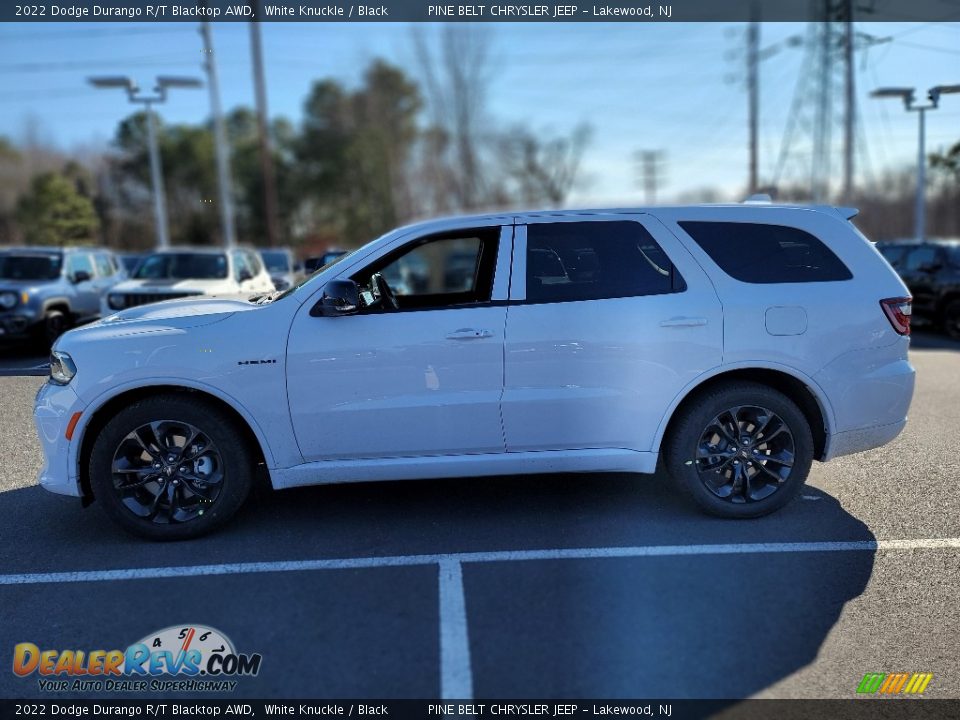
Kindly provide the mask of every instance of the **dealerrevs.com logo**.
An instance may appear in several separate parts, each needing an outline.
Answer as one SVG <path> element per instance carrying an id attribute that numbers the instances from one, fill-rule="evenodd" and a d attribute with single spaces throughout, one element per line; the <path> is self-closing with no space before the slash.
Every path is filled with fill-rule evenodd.
<path id="1" fill-rule="evenodd" d="M 219 692 L 235 690 L 238 677 L 255 676 L 259 673 L 262 657 L 259 653 L 248 654 L 238 653 L 230 639 L 218 630 L 200 625 L 183 625 L 169 627 L 151 634 L 122 650 L 43 649 L 28 641 L 14 645 L 13 672 L 23 678 L 36 674 L 40 690 L 45 692 L 88 691 L 94 692 L 197 691 Z"/>

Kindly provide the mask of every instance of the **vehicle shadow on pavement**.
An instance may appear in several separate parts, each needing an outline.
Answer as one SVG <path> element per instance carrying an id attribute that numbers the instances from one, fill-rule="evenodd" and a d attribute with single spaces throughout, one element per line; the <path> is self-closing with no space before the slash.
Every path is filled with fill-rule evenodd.
<path id="1" fill-rule="evenodd" d="M 812 662 L 846 605 L 864 591 L 873 570 L 873 551 L 779 553 L 463 563 L 463 577 L 475 695 L 479 698 L 742 698 L 762 691 Z M 558 475 L 323 486 L 278 492 L 259 489 L 239 517 L 217 534 L 189 542 L 156 544 L 125 536 L 95 506 L 81 512 L 75 500 L 50 496 L 35 486 L 0 494 L 0 509 L 7 521 L 0 531 L 4 573 L 195 565 L 257 561 L 432 554 L 504 550 L 874 540 L 872 532 L 832 497 L 813 487 L 774 516 L 751 521 L 727 521 L 703 516 L 660 475 Z M 342 666 L 337 677 L 315 685 L 305 677 L 300 657 L 272 651 L 269 671 L 245 684 L 239 696 L 278 692 L 291 696 L 387 697 L 420 693 L 437 683 L 436 571 L 422 567 L 101 583 L 81 586 L 94 598 L 121 592 L 165 608 L 176 597 L 177 618 L 208 595 L 235 597 L 209 618 L 243 635 L 243 643 L 320 648 L 329 656 L 355 658 L 357 668 L 383 653 L 383 633 L 401 633 L 400 647 L 412 643 L 425 661 L 407 666 L 404 686 Z M 36 621 L 71 626 L 82 620 L 55 617 L 77 610 L 48 605 Z M 354 591 L 349 584 L 362 577 L 370 578 Z M 385 601 L 407 603 L 395 613 Z M 148 601 L 137 588 L 151 587 Z"/>

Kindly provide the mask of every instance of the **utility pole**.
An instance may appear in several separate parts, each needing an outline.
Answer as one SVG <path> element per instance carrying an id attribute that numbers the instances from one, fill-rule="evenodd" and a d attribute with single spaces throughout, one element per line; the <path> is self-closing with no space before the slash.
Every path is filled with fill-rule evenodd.
<path id="1" fill-rule="evenodd" d="M 855 132 L 856 120 L 856 111 L 854 61 L 854 47 L 853 4 L 852 0 L 842 0 L 841 14 L 844 25 L 843 46 L 844 90 L 844 157 L 842 195 L 843 200 L 848 202 L 852 199 L 854 176 Z"/>
<path id="2" fill-rule="evenodd" d="M 663 160 L 664 154 L 662 150 L 640 150 L 635 153 L 635 160 L 638 164 L 638 168 L 642 185 L 644 189 L 646 206 L 656 204 L 657 191 L 661 180 L 660 164 Z"/>
<path id="3" fill-rule="evenodd" d="M 276 186 L 271 143 L 269 132 L 266 91 L 264 74 L 260 24 L 258 19 L 250 22 L 250 35 L 253 70 L 261 168 L 263 187 L 263 197 L 266 227 L 266 243 L 270 248 L 279 245 Z"/>
<path id="4" fill-rule="evenodd" d="M 202 21 L 200 31 L 203 40 L 204 68 L 207 74 L 214 128 L 221 220 L 225 246 L 230 249 L 236 245 L 229 158 L 229 150 L 220 101 L 218 77 L 209 21 Z"/>
<path id="5" fill-rule="evenodd" d="M 758 188 L 758 142 L 759 120 L 759 46 L 760 40 L 759 5 L 756 1 L 751 4 L 751 18 L 746 32 L 747 46 L 746 57 L 747 61 L 748 106 L 749 116 L 749 195 L 756 193 Z"/>

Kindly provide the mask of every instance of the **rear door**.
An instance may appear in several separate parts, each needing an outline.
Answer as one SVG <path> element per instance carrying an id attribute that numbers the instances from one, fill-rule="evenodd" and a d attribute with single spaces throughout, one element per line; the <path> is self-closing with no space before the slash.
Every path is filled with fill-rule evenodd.
<path id="1" fill-rule="evenodd" d="M 505 382 L 502 410 L 508 451 L 567 450 L 613 448 L 650 452 L 662 417 L 673 400 L 690 381 L 721 362 L 723 321 L 720 303 L 707 276 L 686 249 L 650 214 L 614 214 L 535 217 L 517 228 L 505 343 Z"/>

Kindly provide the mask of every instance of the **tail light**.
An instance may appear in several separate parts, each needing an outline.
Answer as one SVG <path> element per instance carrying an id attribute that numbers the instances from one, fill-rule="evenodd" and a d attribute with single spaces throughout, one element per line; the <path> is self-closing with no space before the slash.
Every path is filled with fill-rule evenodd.
<path id="1" fill-rule="evenodd" d="M 880 304 L 887 318 L 896 332 L 901 335 L 909 335 L 912 303 L 912 298 L 908 297 L 881 299 Z"/>

